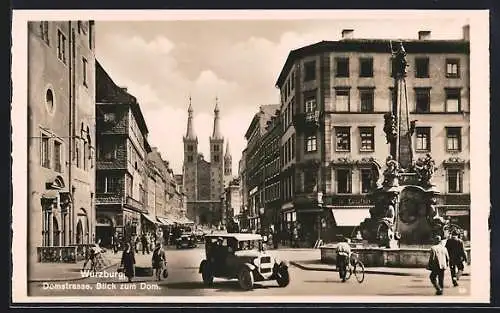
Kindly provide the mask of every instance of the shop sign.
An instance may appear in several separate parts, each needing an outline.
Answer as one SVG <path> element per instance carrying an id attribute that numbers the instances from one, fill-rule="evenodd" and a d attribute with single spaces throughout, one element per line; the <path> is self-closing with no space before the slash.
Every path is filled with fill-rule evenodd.
<path id="1" fill-rule="evenodd" d="M 323 195 L 324 203 L 328 205 L 341 206 L 353 206 L 358 205 L 356 206 L 365 205 L 373 205 L 373 203 L 371 199 L 366 195 L 358 195 L 340 196 L 336 195 L 338 196 L 332 196 L 328 197 L 324 196 Z"/>

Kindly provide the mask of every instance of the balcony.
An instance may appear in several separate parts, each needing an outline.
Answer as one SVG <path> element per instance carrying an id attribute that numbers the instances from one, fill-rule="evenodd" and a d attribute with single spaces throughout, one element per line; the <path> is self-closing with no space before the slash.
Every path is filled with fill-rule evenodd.
<path id="1" fill-rule="evenodd" d="M 110 204 L 122 204 L 122 197 L 120 194 L 110 193 L 96 193 L 96 200 L 95 200 L 97 205 Z"/>
<path id="2" fill-rule="evenodd" d="M 295 115 L 293 123 L 295 127 L 298 131 L 316 131 L 320 125 L 319 110 L 309 112 L 301 113 Z"/>
<path id="3" fill-rule="evenodd" d="M 136 200 L 129 196 L 127 196 L 125 205 L 126 204 L 129 207 L 137 211 L 144 212 L 146 211 L 142 202 Z"/>

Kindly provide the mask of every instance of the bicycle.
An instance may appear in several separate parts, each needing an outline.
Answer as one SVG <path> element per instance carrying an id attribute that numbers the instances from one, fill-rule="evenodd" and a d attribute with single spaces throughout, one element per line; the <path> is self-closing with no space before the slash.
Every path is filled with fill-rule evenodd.
<path id="1" fill-rule="evenodd" d="M 353 252 L 349 258 L 348 267 L 346 274 L 346 278 L 345 276 L 346 282 L 351 277 L 353 273 L 359 283 L 363 283 L 365 274 L 365 269 L 364 265 L 359 259 L 359 255 L 354 253 Z"/>

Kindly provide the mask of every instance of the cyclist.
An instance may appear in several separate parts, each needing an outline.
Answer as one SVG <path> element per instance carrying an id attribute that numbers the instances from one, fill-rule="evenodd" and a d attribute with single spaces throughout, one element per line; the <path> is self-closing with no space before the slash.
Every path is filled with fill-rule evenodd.
<path id="1" fill-rule="evenodd" d="M 342 280 L 342 282 L 345 282 L 346 280 L 347 269 L 348 267 L 351 254 L 351 248 L 349 244 L 349 239 L 345 237 L 342 237 L 341 242 L 338 243 L 336 249 L 336 265 L 339 272 L 340 277 Z"/>

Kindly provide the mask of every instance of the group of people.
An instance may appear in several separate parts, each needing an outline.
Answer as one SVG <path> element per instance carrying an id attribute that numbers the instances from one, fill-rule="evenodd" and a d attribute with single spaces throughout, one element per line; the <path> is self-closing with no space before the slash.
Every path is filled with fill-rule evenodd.
<path id="1" fill-rule="evenodd" d="M 167 276 L 162 272 L 166 271 L 166 263 L 167 263 L 165 250 L 162 247 L 161 243 L 157 242 L 152 252 L 152 258 L 151 260 L 155 278 L 158 282 L 161 278 Z M 127 242 L 123 251 L 120 264 L 120 267 L 130 283 L 135 275 L 135 263 L 136 265 L 135 255 L 136 251 L 133 249 L 131 244 Z M 143 252 L 144 255 L 144 249 Z"/>
<path id="2" fill-rule="evenodd" d="M 436 295 L 443 295 L 445 271 L 449 268 L 453 286 L 458 286 L 460 277 L 463 273 L 464 265 L 468 260 L 464 243 L 457 232 L 452 232 L 451 237 L 443 240 L 440 235 L 435 237 L 435 243 L 430 250 L 430 256 L 428 262 L 427 269 L 431 272 L 429 277 L 432 284 L 436 290 Z M 351 254 L 350 240 L 344 237 L 340 243 L 338 243 L 336 250 L 336 265 L 339 272 L 340 279 L 345 283 L 347 271 L 349 265 Z"/>

